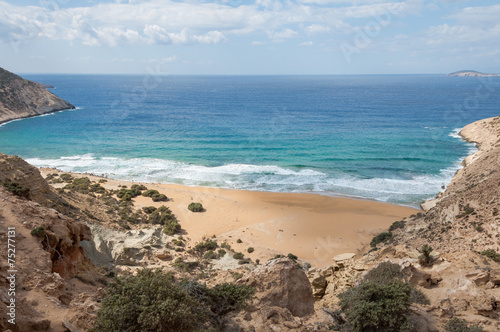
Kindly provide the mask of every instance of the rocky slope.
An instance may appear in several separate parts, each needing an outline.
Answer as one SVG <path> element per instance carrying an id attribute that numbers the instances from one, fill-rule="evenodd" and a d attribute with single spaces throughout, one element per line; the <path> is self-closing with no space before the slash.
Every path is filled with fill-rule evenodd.
<path id="1" fill-rule="evenodd" d="M 74 106 L 51 93 L 47 91 L 46 86 L 41 84 L 24 79 L 0 67 L 0 123 L 20 118 L 30 117 L 65 109 L 74 109 Z"/>
<path id="2" fill-rule="evenodd" d="M 90 229 L 84 224 L 75 220 L 71 215 L 78 218 L 83 214 L 74 208 L 52 191 L 37 169 L 20 158 L 0 154 L 0 219 L 0 257 L 0 300 L 4 306 L 14 298 L 16 302 L 16 324 L 9 324 L 4 313 L 0 318 L 0 330 L 23 331 L 45 330 L 50 331 L 65 331 L 64 322 L 68 324 L 78 315 L 84 315 L 85 311 L 75 309 L 87 300 L 90 295 L 99 293 L 100 278 L 104 279 L 87 257 L 80 243 L 91 238 Z M 15 255 L 13 269 L 6 258 L 8 238 L 12 235 L 11 242 L 15 247 Z M 12 287 L 8 278 L 14 268 L 15 272 L 15 296 L 10 296 L 7 290 Z M 38 234 L 31 233 L 35 229 L 39 230 Z M 85 310 L 90 310 L 88 305 Z"/>
<path id="3" fill-rule="evenodd" d="M 500 210 L 500 168 L 500 117 L 496 117 L 479 121 L 464 127 L 460 133 L 466 140 L 477 144 L 478 151 L 465 159 L 463 163 L 464 167 L 458 171 L 445 191 L 422 205 L 427 212 L 399 223 L 400 228 L 394 231 L 396 242 L 410 244 L 415 247 L 419 247 L 425 243 L 429 243 L 432 247 L 442 252 L 447 252 L 469 250 L 479 251 L 489 249 L 500 250 L 499 232 Z"/>
<path id="4" fill-rule="evenodd" d="M 316 301 L 315 305 L 317 310 L 335 308 L 338 303 L 337 295 L 344 290 L 356 284 L 366 272 L 381 262 L 388 261 L 399 264 L 402 268 L 409 283 L 419 288 L 430 300 L 430 305 L 412 305 L 413 318 L 418 327 L 418 331 L 429 331 L 442 330 L 444 325 L 450 318 L 457 317 L 479 325 L 486 331 L 500 331 L 500 268 L 498 256 L 495 261 L 480 253 L 486 250 L 500 251 L 499 227 L 500 221 L 500 117 L 496 117 L 479 121 L 464 127 L 460 134 L 466 141 L 477 143 L 478 151 L 464 160 L 464 168 L 459 170 L 445 191 L 432 200 L 422 204 L 425 211 L 394 223 L 388 231 L 391 236 L 372 250 L 361 257 L 356 258 L 354 254 L 334 258 L 332 266 L 322 269 L 309 269 L 308 274 Z M 421 249 L 424 244 L 430 245 L 434 250 L 431 254 L 433 261 L 432 266 L 423 266 L 420 261 Z"/>

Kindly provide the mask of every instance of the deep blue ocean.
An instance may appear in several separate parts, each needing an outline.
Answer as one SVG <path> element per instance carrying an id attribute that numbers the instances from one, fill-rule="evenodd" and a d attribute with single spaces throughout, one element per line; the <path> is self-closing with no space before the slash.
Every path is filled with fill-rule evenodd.
<path id="1" fill-rule="evenodd" d="M 329 195 L 347 195 L 415 206 L 423 200 L 433 197 L 450 181 L 464 157 L 474 151 L 474 146 L 463 141 L 457 136 L 458 130 L 468 123 L 500 114 L 500 78 L 449 77 L 442 75 L 283 76 L 199 76 L 43 75 L 22 75 L 26 78 L 55 86 L 52 92 L 75 105 L 78 109 L 6 123 L 0 127 L 0 152 L 20 156 L 35 166 L 58 168 L 65 171 L 92 173 L 118 179 L 279 192 L 308 192 Z"/>

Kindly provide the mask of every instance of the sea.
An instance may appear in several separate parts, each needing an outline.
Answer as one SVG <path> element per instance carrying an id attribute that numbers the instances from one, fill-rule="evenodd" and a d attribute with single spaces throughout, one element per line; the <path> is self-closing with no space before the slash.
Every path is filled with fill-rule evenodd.
<path id="1" fill-rule="evenodd" d="M 463 126 L 480 119 L 500 115 L 500 77 L 449 77 L 445 75 L 253 76 L 85 75 L 43 75 L 25 74 L 25 78 L 54 86 L 51 92 L 75 105 L 77 109 L 57 112 L 48 115 L 13 121 L 0 126 L 0 152 L 21 157 L 37 167 L 51 167 L 70 172 L 90 173 L 115 179 L 261 191 L 313 193 L 324 195 L 358 197 L 414 207 L 442 191 L 460 167 L 462 159 L 476 150 L 475 146 L 462 140 L 457 133 Z"/>

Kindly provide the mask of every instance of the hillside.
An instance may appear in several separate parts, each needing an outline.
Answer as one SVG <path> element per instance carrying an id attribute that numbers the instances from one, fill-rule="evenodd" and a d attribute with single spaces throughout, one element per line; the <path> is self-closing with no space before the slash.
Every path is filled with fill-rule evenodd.
<path id="1" fill-rule="evenodd" d="M 48 91 L 45 85 L 27 80 L 0 67 L 0 123 L 20 118 L 30 117 L 65 109 L 74 109 L 74 106 L 58 97 Z"/>

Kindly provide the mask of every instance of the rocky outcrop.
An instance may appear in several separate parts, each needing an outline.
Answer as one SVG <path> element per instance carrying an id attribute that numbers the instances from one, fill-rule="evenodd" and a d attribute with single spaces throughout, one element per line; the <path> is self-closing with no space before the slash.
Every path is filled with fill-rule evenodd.
<path id="1" fill-rule="evenodd" d="M 37 168 L 27 163 L 21 158 L 17 156 L 11 156 L 0 153 L 0 183 L 9 182 L 14 182 L 19 184 L 24 187 L 29 188 L 29 194 L 28 198 L 44 205 L 50 201 L 56 199 L 56 195 L 52 192 L 50 187 L 42 176 Z"/>
<path id="2" fill-rule="evenodd" d="M 30 117 L 65 109 L 74 109 L 74 106 L 49 92 L 44 85 L 24 79 L 4 69 L 0 68 L 0 123 L 20 118 Z"/>
<path id="3" fill-rule="evenodd" d="M 310 284 L 304 271 L 296 264 L 288 258 L 280 258 L 282 259 L 271 260 L 262 266 L 257 268 L 244 277 L 239 280 L 238 283 L 251 286 L 256 289 L 256 293 L 253 302 L 242 312 L 232 319 L 239 327 L 245 330 L 262 331 L 270 331 L 277 329 L 281 331 L 300 330 L 303 326 L 303 319 L 308 316 L 314 313 L 314 300 Z"/>
<path id="4" fill-rule="evenodd" d="M 354 254 L 340 254 L 333 258 L 333 264 L 323 269 L 310 268 L 307 274 L 312 286 L 314 298 L 316 299 L 316 308 L 327 307 L 331 307 L 337 303 L 337 295 L 341 293 L 354 285 L 357 279 L 361 276 L 362 272 L 368 269 L 369 264 L 366 259 L 360 260 L 354 260 Z"/>

